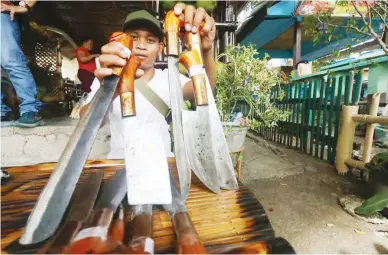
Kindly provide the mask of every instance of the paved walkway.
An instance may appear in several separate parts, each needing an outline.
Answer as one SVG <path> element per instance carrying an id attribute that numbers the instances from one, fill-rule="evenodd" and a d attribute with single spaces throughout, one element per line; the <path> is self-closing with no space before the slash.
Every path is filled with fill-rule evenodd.
<path id="1" fill-rule="evenodd" d="M 366 189 L 365 185 L 336 174 L 334 167 L 314 158 L 293 150 L 268 142 L 261 138 L 253 136 L 254 140 L 247 138 L 245 145 L 245 150 L 242 171 L 242 182 L 253 191 L 266 210 L 277 236 L 281 236 L 287 239 L 299 254 L 306 253 L 334 253 L 338 254 L 361 253 L 375 254 L 380 253 L 388 253 L 388 236 L 382 237 L 381 231 L 388 231 L 388 225 L 374 225 L 354 218 L 344 211 L 338 202 L 337 196 L 348 194 L 357 194 L 359 190 Z"/>

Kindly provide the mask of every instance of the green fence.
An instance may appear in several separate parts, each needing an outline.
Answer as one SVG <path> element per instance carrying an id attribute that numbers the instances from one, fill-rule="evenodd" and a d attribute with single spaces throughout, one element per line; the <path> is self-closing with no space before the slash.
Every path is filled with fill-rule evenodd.
<path id="1" fill-rule="evenodd" d="M 336 152 L 336 146 L 338 135 L 342 105 L 357 105 L 360 99 L 362 83 L 362 73 L 364 69 L 380 63 L 388 63 L 388 58 L 387 56 L 369 60 L 363 60 L 332 69 L 323 71 L 299 78 L 293 80 L 292 84 L 273 88 L 271 98 L 278 108 L 289 111 L 291 113 L 287 120 L 279 123 L 276 127 L 270 128 L 262 127 L 257 131 L 265 137 L 278 143 L 297 149 L 321 159 L 334 163 Z M 286 96 L 281 100 L 277 100 L 279 94 L 282 89 Z M 263 107 L 261 110 L 266 111 Z"/>

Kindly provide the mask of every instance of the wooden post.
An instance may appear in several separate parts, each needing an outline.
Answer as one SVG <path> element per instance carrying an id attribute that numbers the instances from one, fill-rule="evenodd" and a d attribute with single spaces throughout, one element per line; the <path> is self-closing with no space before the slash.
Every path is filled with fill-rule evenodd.
<path id="1" fill-rule="evenodd" d="M 335 166 L 339 174 L 345 175 L 349 169 L 347 165 L 345 164 L 346 160 L 350 159 L 352 154 L 353 148 L 353 144 L 355 132 L 356 124 L 352 117 L 358 113 L 359 106 L 348 106 L 344 105 L 342 107 L 341 122 L 338 139 L 336 150 Z"/>
<path id="2" fill-rule="evenodd" d="M 294 46 L 293 65 L 295 70 L 299 61 L 300 63 L 301 55 L 301 47 L 302 35 L 301 22 L 298 20 L 296 20 L 294 27 Z"/>
<path id="3" fill-rule="evenodd" d="M 373 136 L 376 125 L 377 124 L 368 124 L 364 141 L 363 148 L 363 161 L 364 163 L 368 163 L 370 161 L 371 157 L 372 144 L 373 140 Z M 380 93 L 374 93 L 370 98 L 370 104 L 369 115 L 372 116 L 377 116 L 377 114 L 380 98 Z"/>

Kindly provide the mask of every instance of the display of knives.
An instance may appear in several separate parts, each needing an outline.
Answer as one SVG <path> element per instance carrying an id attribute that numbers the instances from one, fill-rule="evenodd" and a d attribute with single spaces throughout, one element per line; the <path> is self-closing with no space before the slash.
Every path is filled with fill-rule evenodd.
<path id="1" fill-rule="evenodd" d="M 51 236 L 56 230 L 67 208 L 85 163 L 88 157 L 97 134 L 110 105 L 120 79 L 121 68 L 114 68 L 112 75 L 104 78 L 103 83 L 89 105 L 85 113 L 80 119 L 61 156 L 45 187 L 42 191 L 29 217 L 22 236 L 19 241 L 23 245 L 41 242 Z M 113 33 L 109 41 L 118 41 L 129 48 L 128 41 L 129 36 L 123 36 L 123 33 Z"/>
<path id="2" fill-rule="evenodd" d="M 81 228 L 83 224 L 87 221 L 89 215 L 92 210 L 100 188 L 101 183 L 103 179 L 103 172 L 97 172 L 88 174 L 84 181 L 78 185 L 73 196 L 69 211 L 66 217 L 65 221 L 59 230 L 54 236 L 52 240 L 42 247 L 38 252 L 38 254 L 58 254 L 65 253 L 65 249 L 71 242 L 77 234 Z"/>
<path id="3" fill-rule="evenodd" d="M 82 229 L 74 239 L 67 252 L 70 254 L 79 254 L 92 253 L 105 243 L 104 242 L 108 237 L 108 231 L 117 208 L 124 198 L 127 191 L 126 178 L 126 169 L 121 169 L 110 179 L 104 183 L 100 192 L 100 195 L 97 201 L 90 223 Z"/>

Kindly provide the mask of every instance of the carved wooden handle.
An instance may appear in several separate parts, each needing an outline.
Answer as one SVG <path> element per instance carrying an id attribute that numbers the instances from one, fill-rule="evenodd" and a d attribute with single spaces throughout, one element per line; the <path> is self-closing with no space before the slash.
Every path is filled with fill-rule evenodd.
<path id="1" fill-rule="evenodd" d="M 116 217 L 111 224 L 108 234 L 109 238 L 115 241 L 123 242 L 124 241 L 125 233 L 124 213 L 124 210 L 122 205 L 121 204 L 118 210 L 117 209 Z"/>
<path id="2" fill-rule="evenodd" d="M 200 240 L 198 235 L 193 225 L 189 215 L 187 212 L 178 212 L 180 213 L 175 213 L 172 219 L 175 232 L 177 236 L 177 254 L 207 254 L 203 244 Z"/>
<path id="3" fill-rule="evenodd" d="M 120 76 L 119 86 L 119 90 L 121 105 L 122 117 L 130 117 L 136 115 L 135 100 L 134 87 L 134 83 L 136 71 L 141 63 L 140 59 L 134 55 L 131 55 L 130 59 L 125 66 L 124 66 Z"/>
<path id="4" fill-rule="evenodd" d="M 201 65 L 203 65 L 202 53 L 201 46 L 201 38 L 199 30 L 198 32 L 197 33 L 185 32 L 185 40 L 186 44 L 190 51 L 193 50 L 197 51 L 199 55 Z M 204 24 L 204 22 L 202 22 L 199 29 L 200 30 L 201 30 Z"/>
<path id="5" fill-rule="evenodd" d="M 133 46 L 133 42 L 131 36 L 126 33 L 122 32 L 116 32 L 112 33 L 109 39 L 109 42 L 113 42 L 114 41 L 122 43 L 124 46 L 131 50 Z M 113 67 L 112 69 L 114 74 L 120 76 L 121 73 L 123 68 L 121 67 Z"/>
<path id="6" fill-rule="evenodd" d="M 131 223 L 131 240 L 127 245 L 129 250 L 134 254 L 150 254 L 150 248 L 153 249 L 153 240 L 151 239 L 152 235 L 152 215 L 145 214 L 141 214 L 134 217 Z M 146 246 L 151 245 L 152 247 L 148 247 Z"/>
<path id="7" fill-rule="evenodd" d="M 90 224 L 85 228 L 82 229 L 75 238 L 73 243 L 70 246 L 66 253 L 71 254 L 81 254 L 94 253 L 100 247 L 104 245 L 104 242 L 108 235 L 108 229 L 113 217 L 113 211 L 107 207 L 102 209 L 98 209 L 93 213 L 93 217 Z"/>
<path id="8" fill-rule="evenodd" d="M 167 55 L 169 56 L 173 55 L 174 56 L 178 56 L 179 54 L 178 35 L 181 28 L 183 27 L 184 21 L 183 15 L 177 16 L 175 15 L 174 10 L 171 10 L 166 14 L 165 19 L 165 24 L 164 22 L 166 40 L 167 44 Z"/>
<path id="9" fill-rule="evenodd" d="M 192 51 L 185 52 L 181 54 L 179 60 L 185 67 L 189 72 L 190 75 L 193 82 L 194 88 L 195 101 L 197 106 L 207 105 L 208 103 L 207 93 L 206 86 L 206 79 L 200 55 L 197 50 L 190 50 Z"/>

